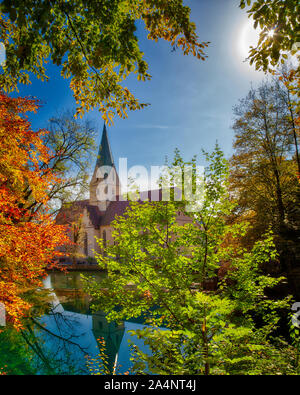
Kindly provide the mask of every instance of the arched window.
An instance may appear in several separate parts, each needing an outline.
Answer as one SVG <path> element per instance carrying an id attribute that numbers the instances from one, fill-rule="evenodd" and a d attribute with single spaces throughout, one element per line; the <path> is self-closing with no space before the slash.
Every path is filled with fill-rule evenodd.
<path id="1" fill-rule="evenodd" d="M 106 236 L 106 232 L 104 229 L 103 234 L 103 245 L 105 249 L 106 247 L 106 239 L 107 241 Z"/>
<path id="2" fill-rule="evenodd" d="M 84 240 L 84 253 L 87 257 L 88 255 L 88 235 L 89 234 L 85 233 Z"/>

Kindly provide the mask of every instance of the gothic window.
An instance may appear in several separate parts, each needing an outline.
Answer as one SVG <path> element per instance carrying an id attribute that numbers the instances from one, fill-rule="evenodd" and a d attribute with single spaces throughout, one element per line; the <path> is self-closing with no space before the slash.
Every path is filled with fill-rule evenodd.
<path id="1" fill-rule="evenodd" d="M 84 240 L 84 253 L 87 257 L 88 255 L 88 235 L 89 234 L 85 233 Z"/>
<path id="2" fill-rule="evenodd" d="M 103 234 L 103 245 L 105 249 L 106 247 L 106 232 L 104 229 Z"/>
<path id="3" fill-rule="evenodd" d="M 108 186 L 106 186 L 104 190 L 104 193 L 107 194 L 108 192 Z"/>

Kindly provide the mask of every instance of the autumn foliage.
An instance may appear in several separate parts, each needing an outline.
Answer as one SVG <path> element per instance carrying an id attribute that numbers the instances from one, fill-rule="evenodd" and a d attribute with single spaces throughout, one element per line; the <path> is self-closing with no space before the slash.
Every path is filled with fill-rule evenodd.
<path id="1" fill-rule="evenodd" d="M 45 166 L 51 159 L 51 153 L 43 143 L 43 137 L 47 131 L 43 130 L 33 131 L 26 115 L 27 112 L 36 112 L 38 105 L 37 100 L 26 98 L 11 98 L 0 92 L 0 302 L 5 305 L 7 321 L 11 323 L 17 328 L 21 328 L 21 319 L 31 306 L 25 295 L 28 291 L 41 285 L 41 280 L 46 274 L 46 267 L 53 264 L 58 254 L 56 250 L 58 246 L 68 242 L 65 227 L 55 224 L 54 220 L 47 212 L 48 191 L 51 184 L 58 181 L 58 175 L 53 173 Z M 41 203 L 43 204 L 43 210 L 37 210 Z"/>

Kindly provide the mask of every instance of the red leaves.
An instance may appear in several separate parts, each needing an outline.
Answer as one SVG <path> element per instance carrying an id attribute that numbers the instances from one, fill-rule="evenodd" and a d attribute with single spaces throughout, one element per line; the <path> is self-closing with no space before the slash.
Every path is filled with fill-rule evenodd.
<path id="1" fill-rule="evenodd" d="M 42 170 L 42 164 L 48 163 L 50 156 L 48 148 L 44 146 L 42 138 L 46 131 L 33 132 L 24 114 L 28 111 L 36 111 L 38 107 L 37 100 L 22 98 L 13 99 L 0 92 L 0 302 L 5 304 L 7 320 L 17 328 L 21 328 L 21 318 L 31 306 L 23 297 L 24 293 L 30 289 L 41 286 L 41 280 L 46 274 L 46 265 L 51 265 L 59 254 L 56 250 L 58 246 L 68 243 L 68 239 L 65 227 L 54 223 L 53 219 L 47 214 L 45 205 L 48 200 L 47 191 L 51 183 L 59 181 L 57 175 L 47 169 L 47 173 Z M 43 214 L 32 210 L 33 204 L 43 204 Z"/>

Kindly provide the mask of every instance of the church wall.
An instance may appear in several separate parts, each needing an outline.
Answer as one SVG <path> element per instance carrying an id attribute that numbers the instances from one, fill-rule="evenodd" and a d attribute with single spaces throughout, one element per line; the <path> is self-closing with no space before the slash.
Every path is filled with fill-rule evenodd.
<path id="1" fill-rule="evenodd" d="M 100 231 L 100 237 L 103 239 L 107 238 L 106 239 L 106 243 L 113 243 L 114 240 L 112 236 L 113 228 L 114 227 L 107 225 L 109 226 L 101 226 Z M 104 234 L 105 231 L 105 236 Z"/>
<path id="2" fill-rule="evenodd" d="M 119 180 L 115 167 L 113 166 L 110 172 L 106 178 L 105 178 L 100 169 L 96 167 L 90 184 L 90 205 L 97 205 L 100 211 L 105 211 L 111 200 L 115 200 L 112 198 L 120 193 Z"/>
<path id="3" fill-rule="evenodd" d="M 99 230 L 96 229 L 92 227 L 87 227 L 86 230 L 88 238 L 88 256 L 90 257 L 94 257 L 96 252 L 97 254 L 99 251 L 99 247 L 95 237 L 99 238 L 100 237 Z"/>
<path id="4" fill-rule="evenodd" d="M 94 257 L 96 253 L 100 252 L 99 251 L 99 247 L 96 241 L 95 237 L 99 238 L 100 237 L 100 233 L 99 229 L 95 229 L 89 218 L 88 214 L 86 209 L 84 210 L 83 221 L 83 225 L 84 239 L 81 248 L 81 253 L 85 256 L 90 257 Z M 86 254 L 87 251 L 87 256 Z"/>
<path id="5" fill-rule="evenodd" d="M 191 218 L 187 216 L 182 213 L 178 213 L 176 218 L 176 222 L 180 225 L 184 225 L 188 223 L 192 223 L 193 222 Z"/>

